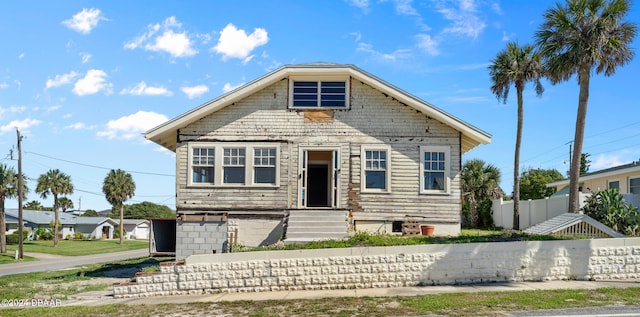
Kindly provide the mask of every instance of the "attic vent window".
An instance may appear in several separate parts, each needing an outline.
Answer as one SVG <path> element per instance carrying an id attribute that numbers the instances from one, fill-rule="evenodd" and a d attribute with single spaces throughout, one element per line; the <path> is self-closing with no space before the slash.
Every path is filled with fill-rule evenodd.
<path id="1" fill-rule="evenodd" d="M 348 82 L 344 80 L 312 81 L 302 81 L 292 80 L 292 96 L 289 108 L 342 109 L 348 108 Z"/>

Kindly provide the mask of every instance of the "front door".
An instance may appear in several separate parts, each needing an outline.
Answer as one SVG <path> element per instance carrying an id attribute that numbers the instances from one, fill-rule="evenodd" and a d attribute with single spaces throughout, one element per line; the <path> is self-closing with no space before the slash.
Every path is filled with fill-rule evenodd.
<path id="1" fill-rule="evenodd" d="M 304 149 L 301 154 L 300 179 L 300 207 L 305 208 L 337 208 L 338 198 L 339 168 L 337 167 L 339 163 L 338 148 L 334 149 Z"/>

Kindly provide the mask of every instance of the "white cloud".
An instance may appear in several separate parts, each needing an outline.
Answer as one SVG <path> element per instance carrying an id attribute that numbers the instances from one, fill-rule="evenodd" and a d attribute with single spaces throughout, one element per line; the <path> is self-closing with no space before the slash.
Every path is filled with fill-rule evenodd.
<path id="1" fill-rule="evenodd" d="M 395 61 L 401 59 L 407 58 L 410 54 L 411 51 L 407 49 L 399 49 L 391 53 L 384 53 L 374 50 L 372 45 L 367 43 L 359 42 L 357 50 L 370 54 L 374 58 L 384 61 Z"/>
<path id="2" fill-rule="evenodd" d="M 369 8 L 369 4 L 370 4 L 369 0 L 347 0 L 347 3 L 351 5 L 359 8 L 363 10 L 365 13 L 368 12 Z"/>
<path id="3" fill-rule="evenodd" d="M 41 123 L 41 121 L 40 120 L 32 119 L 27 118 L 27 119 L 20 120 L 16 120 L 12 121 L 5 125 L 1 126 L 0 127 L 0 135 L 16 129 L 17 128 L 20 130 L 25 130 L 33 126 L 35 126 Z"/>
<path id="4" fill-rule="evenodd" d="M 141 136 L 142 133 L 169 120 L 165 115 L 153 112 L 139 111 L 134 114 L 122 117 L 114 120 L 110 120 L 107 124 L 106 130 L 100 131 L 97 134 L 98 136 L 105 137 L 109 139 L 114 139 L 118 138 L 125 139 L 133 139 Z"/>
<path id="5" fill-rule="evenodd" d="M 81 122 L 77 122 L 70 125 L 68 125 L 64 127 L 65 129 L 80 130 L 92 130 L 96 128 L 94 125 L 89 126 Z"/>
<path id="6" fill-rule="evenodd" d="M 594 170 L 593 171 L 612 167 L 621 165 L 627 163 L 628 163 L 628 161 L 624 161 L 619 155 L 604 155 L 600 154 L 590 165 L 590 170 Z"/>
<path id="7" fill-rule="evenodd" d="M 195 86 L 187 86 L 181 87 L 181 91 L 187 95 L 188 99 L 193 99 L 202 95 L 208 92 L 209 92 L 209 90 L 208 86 L 204 85 L 197 85 Z"/>
<path id="8" fill-rule="evenodd" d="M 138 96 L 146 95 L 149 96 L 170 96 L 174 94 L 171 91 L 164 87 L 160 86 L 155 87 L 151 86 L 147 86 L 147 85 L 143 80 L 141 82 L 132 87 L 124 89 L 120 91 L 120 95 L 128 94 Z"/>
<path id="9" fill-rule="evenodd" d="M 83 64 L 87 63 L 91 59 L 92 55 L 93 54 L 82 52 L 80 54 L 81 60 Z"/>
<path id="10" fill-rule="evenodd" d="M 262 28 L 255 28 L 253 33 L 247 35 L 245 31 L 241 29 L 237 29 L 231 22 L 221 31 L 218 43 L 215 47 L 211 48 L 216 52 L 223 55 L 223 60 L 226 60 L 230 58 L 236 58 L 245 60 L 255 48 L 266 44 L 269 40 L 267 31 Z"/>
<path id="11" fill-rule="evenodd" d="M 101 20 L 107 20 L 102 14 L 100 10 L 95 8 L 89 9 L 84 8 L 82 11 L 77 13 L 70 19 L 63 21 L 62 23 L 69 28 L 83 34 L 89 34 L 93 28 L 95 28 Z"/>
<path id="12" fill-rule="evenodd" d="M 395 4 L 396 11 L 398 14 L 407 15 L 418 15 L 418 13 L 415 8 L 413 8 L 412 4 L 411 6 L 412 0 L 394 0 Z"/>
<path id="13" fill-rule="evenodd" d="M 47 108 L 46 109 L 47 112 L 52 112 L 57 110 L 61 108 L 61 106 L 59 105 L 55 105 L 51 106 Z"/>
<path id="14" fill-rule="evenodd" d="M 234 86 L 229 83 L 225 83 L 222 89 L 223 92 L 226 93 L 231 91 L 243 85 L 244 85 L 244 83 L 240 83 L 240 84 Z"/>
<path id="15" fill-rule="evenodd" d="M 64 74 L 55 76 L 54 79 L 49 79 L 46 81 L 45 88 L 46 89 L 54 87 L 58 87 L 69 83 L 79 74 L 74 71 Z"/>
<path id="16" fill-rule="evenodd" d="M 25 57 L 25 53 L 20 53 L 18 56 L 19 59 L 23 59 Z"/>
<path id="17" fill-rule="evenodd" d="M 0 108 L 0 118 L 2 118 L 5 113 L 20 113 L 26 111 L 27 107 L 25 106 L 11 106 L 7 108 L 1 107 Z"/>
<path id="18" fill-rule="evenodd" d="M 86 73 L 85 77 L 81 78 L 76 82 L 72 91 L 77 95 L 81 96 L 86 95 L 94 94 L 101 91 L 105 91 L 107 93 L 111 93 L 112 84 L 107 82 L 106 81 L 107 74 L 104 71 L 96 69 L 91 69 Z"/>
<path id="19" fill-rule="evenodd" d="M 8 88 L 8 84 L 6 82 L 2 82 L 1 84 L 0 82 L 0 89 L 3 89 Z"/>
<path id="20" fill-rule="evenodd" d="M 147 26 L 147 32 L 128 42 L 123 46 L 127 49 L 143 48 L 149 51 L 169 53 L 173 57 L 188 57 L 198 54 L 197 50 L 193 48 L 193 43 L 188 33 L 181 30 L 182 24 L 173 16 L 164 20 L 162 25 L 158 23 Z"/>
<path id="21" fill-rule="evenodd" d="M 430 55 L 434 56 L 439 54 L 438 47 L 439 43 L 430 36 L 431 35 L 425 34 L 421 34 L 417 35 L 418 42 L 418 46 Z"/>
<path id="22" fill-rule="evenodd" d="M 436 2 L 437 11 L 442 14 L 445 19 L 449 20 L 453 23 L 443 30 L 443 33 L 451 33 L 457 35 L 475 38 L 483 31 L 486 25 L 477 14 L 476 4 L 475 0 L 464 0 L 454 1 L 440 0 Z"/>

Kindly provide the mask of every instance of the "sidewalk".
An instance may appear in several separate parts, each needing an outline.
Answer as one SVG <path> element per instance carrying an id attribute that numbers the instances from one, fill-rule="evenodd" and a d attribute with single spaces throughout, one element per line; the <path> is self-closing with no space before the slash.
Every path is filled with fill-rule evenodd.
<path id="1" fill-rule="evenodd" d="M 157 304 L 176 304 L 198 302 L 213 302 L 251 300 L 255 301 L 266 300 L 278 300 L 311 299 L 338 297 L 374 297 L 415 296 L 432 294 L 481 292 L 492 292 L 538 290 L 569 289 L 625 288 L 634 287 L 640 287 L 640 278 L 631 280 L 578 281 L 519 282 L 515 283 L 499 283 L 412 287 L 367 289 L 288 291 L 239 293 L 227 293 L 196 295 L 166 296 L 160 296 L 124 299 L 114 299 L 111 291 L 88 292 L 69 296 L 69 300 L 64 300 L 62 306 L 69 306 L 78 305 L 93 306 L 115 304 L 127 304 L 131 305 L 146 304 L 150 305 Z"/>

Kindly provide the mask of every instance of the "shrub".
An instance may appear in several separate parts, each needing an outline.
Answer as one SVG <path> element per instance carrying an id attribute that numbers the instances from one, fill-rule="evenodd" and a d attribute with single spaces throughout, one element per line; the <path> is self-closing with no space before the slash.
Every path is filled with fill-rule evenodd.
<path id="1" fill-rule="evenodd" d="M 83 240 L 85 238 L 83 233 L 81 232 L 75 232 L 73 236 L 73 239 L 76 240 Z"/>
<path id="2" fill-rule="evenodd" d="M 51 240 L 53 237 L 53 235 L 51 230 L 46 228 L 39 228 L 35 230 L 35 235 L 37 240 Z"/>
<path id="3" fill-rule="evenodd" d="M 6 236 L 6 244 L 9 245 L 14 245 L 19 244 L 19 236 L 17 231 L 11 234 L 7 235 Z M 23 241 L 27 238 L 29 233 L 27 230 L 23 230 Z"/>
<path id="4" fill-rule="evenodd" d="M 626 204 L 622 195 L 615 189 L 609 189 L 597 192 L 587 199 L 583 210 L 585 214 L 621 233 L 633 236 L 640 234 L 640 217 L 638 214 L 638 208 L 631 205 Z"/>

